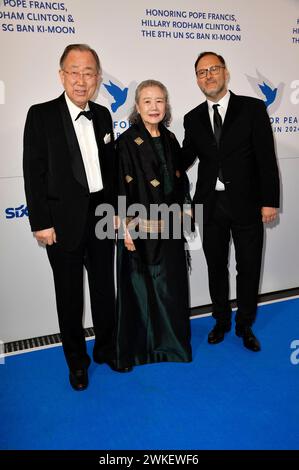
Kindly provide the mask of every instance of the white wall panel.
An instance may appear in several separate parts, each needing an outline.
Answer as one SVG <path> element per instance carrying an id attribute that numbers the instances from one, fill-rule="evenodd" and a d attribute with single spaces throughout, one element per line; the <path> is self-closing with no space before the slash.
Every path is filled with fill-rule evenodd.
<path id="1" fill-rule="evenodd" d="M 1 283 L 0 340 L 6 341 L 58 332 L 52 274 L 43 248 L 38 247 L 31 234 L 26 216 L 7 218 L 12 213 L 8 208 L 17 208 L 25 204 L 22 175 L 22 140 L 25 118 L 29 105 L 57 97 L 62 91 L 58 75 L 58 60 L 65 46 L 70 43 L 86 42 L 98 51 L 104 70 L 103 83 L 112 82 L 123 88 L 128 87 L 127 101 L 112 114 L 116 135 L 127 127 L 127 117 L 132 105 L 136 83 L 151 77 L 161 80 L 169 89 L 173 113 L 172 129 L 181 142 L 183 136 L 182 118 L 184 114 L 205 99 L 196 85 L 193 64 L 198 54 L 204 50 L 213 50 L 223 55 L 231 72 L 230 88 L 237 94 L 245 94 L 266 99 L 259 87 L 264 81 L 273 90 L 277 89 L 275 99 L 267 108 L 273 125 L 282 180 L 282 208 L 278 224 L 274 227 L 266 228 L 266 234 L 261 293 L 299 286 L 299 264 L 297 244 L 299 225 L 297 202 L 299 177 L 299 80 L 298 63 L 299 41 L 299 0 L 253 0 L 246 2 L 207 0 L 158 0 L 154 2 L 143 0 L 104 2 L 100 0 L 67 0 L 63 2 L 32 2 L 25 0 L 17 7 L 15 1 L 0 0 L 0 43 L 1 59 L 0 82 L 0 181 Z M 202 305 L 210 302 L 205 261 L 199 242 L 192 251 L 193 267 L 190 281 L 192 306 Z M 96 100 L 110 109 L 113 99 L 102 85 Z M 231 260 L 232 284 L 232 298 L 235 294 L 234 271 L 234 253 L 232 247 Z M 196 166 L 190 170 L 191 182 L 195 183 L 196 171 Z M 87 302 L 86 326 L 91 324 L 89 307 Z"/>

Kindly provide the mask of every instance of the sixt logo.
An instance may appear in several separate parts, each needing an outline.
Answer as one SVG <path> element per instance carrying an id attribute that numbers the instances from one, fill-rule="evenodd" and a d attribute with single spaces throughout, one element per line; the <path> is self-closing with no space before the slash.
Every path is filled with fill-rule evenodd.
<path id="1" fill-rule="evenodd" d="M 257 70 L 257 78 L 251 77 L 247 75 L 247 78 L 253 89 L 265 103 L 267 108 L 271 109 L 271 113 L 274 113 L 278 108 L 280 104 L 282 97 L 282 93 L 285 85 L 283 82 L 276 87 L 265 77 Z"/>
<path id="2" fill-rule="evenodd" d="M 7 219 L 20 218 L 24 217 L 28 217 L 28 209 L 23 203 L 22 205 L 16 208 L 8 208 L 5 210 L 6 218 Z"/>

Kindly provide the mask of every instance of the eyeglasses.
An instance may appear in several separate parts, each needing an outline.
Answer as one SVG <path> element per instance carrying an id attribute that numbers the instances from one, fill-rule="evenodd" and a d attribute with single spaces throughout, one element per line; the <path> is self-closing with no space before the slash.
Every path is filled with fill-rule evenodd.
<path id="1" fill-rule="evenodd" d="M 89 81 L 95 78 L 98 74 L 99 73 L 83 72 L 73 71 L 69 72 L 69 71 L 64 70 L 62 71 L 71 77 L 72 81 L 77 81 L 82 77 L 83 80 Z"/>
<path id="2" fill-rule="evenodd" d="M 210 75 L 214 76 L 219 74 L 221 68 L 225 68 L 225 66 L 221 65 L 213 65 L 206 69 L 200 69 L 196 71 L 196 74 L 198 78 L 205 78 L 207 75 L 209 71 Z"/>

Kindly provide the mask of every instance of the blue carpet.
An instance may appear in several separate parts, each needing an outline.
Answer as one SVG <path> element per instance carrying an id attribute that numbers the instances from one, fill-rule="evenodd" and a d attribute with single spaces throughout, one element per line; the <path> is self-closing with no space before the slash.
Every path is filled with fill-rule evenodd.
<path id="1" fill-rule="evenodd" d="M 101 450 L 180 449 L 191 450 L 208 449 L 255 449 L 276 450 L 299 449 L 299 365 L 292 364 L 290 358 L 293 351 L 290 346 L 293 340 L 299 340 L 299 298 L 260 307 L 254 330 L 262 344 L 262 352 L 254 353 L 245 349 L 240 338 L 235 337 L 233 330 L 227 334 L 223 343 L 216 345 L 207 344 L 207 335 L 214 322 L 211 317 L 192 320 L 192 337 L 194 360 L 191 364 L 166 363 L 136 367 L 132 373 L 120 374 L 113 372 L 105 365 L 92 364 L 90 370 L 90 387 L 84 392 L 74 392 L 68 382 L 68 373 L 60 347 L 8 357 L 4 365 L 0 365 L 0 449 L 12 450 L 91 449 Z M 91 340 L 88 345 L 90 353 L 93 345 Z"/>

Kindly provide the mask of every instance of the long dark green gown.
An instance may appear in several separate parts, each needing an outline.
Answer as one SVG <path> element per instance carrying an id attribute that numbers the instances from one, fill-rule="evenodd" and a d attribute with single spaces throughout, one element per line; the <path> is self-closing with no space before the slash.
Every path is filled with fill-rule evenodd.
<path id="1" fill-rule="evenodd" d="M 118 293 L 117 308 L 118 318 L 117 341 L 117 361 L 119 367 L 124 367 L 164 361 L 190 362 L 192 358 L 190 339 L 189 301 L 188 277 L 184 237 L 179 239 L 135 240 L 136 251 L 131 252 L 126 249 L 122 239 L 118 240 L 117 268 L 118 272 Z M 175 202 L 180 203 L 184 202 L 185 187 L 180 167 L 180 148 L 174 136 L 162 125 L 160 138 L 151 139 L 141 122 L 138 126 L 134 125 L 119 138 L 117 145 L 119 164 L 119 194 L 127 197 L 127 205 L 138 202 L 146 206 L 155 203 L 165 203 L 169 205 Z M 151 184 L 153 180 L 160 182 L 158 187 Z"/>

